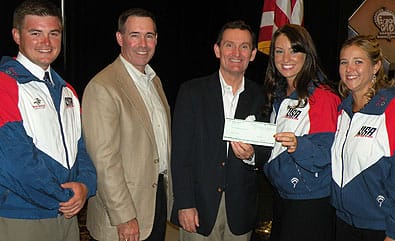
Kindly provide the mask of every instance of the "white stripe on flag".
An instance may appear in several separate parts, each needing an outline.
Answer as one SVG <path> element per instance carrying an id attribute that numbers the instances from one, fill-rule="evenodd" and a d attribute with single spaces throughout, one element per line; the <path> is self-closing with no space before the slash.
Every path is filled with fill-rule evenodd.
<path id="1" fill-rule="evenodd" d="M 303 20 L 304 10 L 303 1 L 301 0 L 297 0 L 294 7 L 290 20 L 290 23 L 299 24 L 299 25 L 302 24 Z"/>
<path id="2" fill-rule="evenodd" d="M 263 12 L 262 15 L 261 19 L 261 23 L 260 27 L 266 26 L 270 26 L 274 24 L 274 11 L 269 11 L 271 12 Z"/>
<path id="3" fill-rule="evenodd" d="M 280 8 L 283 13 L 289 18 L 287 19 L 290 19 L 291 13 L 291 1 L 289 0 L 276 0 L 276 4 L 278 8 Z"/>
<path id="4" fill-rule="evenodd" d="M 268 55 L 268 46 L 270 46 L 271 37 L 276 30 L 283 25 L 289 22 L 295 24 L 303 25 L 304 11 L 304 7 L 303 0 L 264 0 L 264 5 L 262 9 L 262 13 L 260 27 L 259 40 L 258 45 L 258 49 Z M 274 9 L 277 7 L 282 11 L 282 17 L 286 17 L 288 19 L 280 18 L 276 18 Z M 275 23 L 275 19 L 280 22 Z M 295 4 L 293 8 L 292 7 L 293 2 Z M 264 12 L 263 9 L 268 9 Z M 281 26 L 276 26 L 277 23 Z M 269 27 L 272 26 L 272 28 Z"/>

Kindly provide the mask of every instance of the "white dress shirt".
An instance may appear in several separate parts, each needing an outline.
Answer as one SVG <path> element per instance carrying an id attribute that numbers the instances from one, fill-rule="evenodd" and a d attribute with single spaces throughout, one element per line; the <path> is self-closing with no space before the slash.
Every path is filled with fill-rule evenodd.
<path id="1" fill-rule="evenodd" d="M 159 158 L 159 173 L 165 173 L 167 170 L 168 157 L 169 153 L 168 154 L 169 135 L 167 125 L 168 124 L 166 111 L 161 100 L 157 91 L 154 86 L 152 79 L 157 75 L 152 68 L 147 64 L 145 68 L 145 73 L 142 73 L 120 55 L 120 59 L 124 64 L 129 74 L 134 81 L 141 96 L 149 113 L 154 132 Z"/>
<path id="2" fill-rule="evenodd" d="M 224 114 L 225 118 L 234 119 L 235 113 L 237 106 L 240 94 L 244 91 L 244 87 L 245 81 L 244 76 L 241 83 L 237 91 L 233 94 L 232 86 L 228 85 L 225 81 L 220 71 L 219 70 L 219 75 L 220 79 L 222 94 L 223 102 Z M 250 165 L 254 165 L 255 161 L 255 154 L 251 160 L 242 160 L 246 163 Z M 228 153 L 229 146 L 229 142 L 227 142 L 227 151 Z"/>
<path id="3" fill-rule="evenodd" d="M 36 77 L 39 79 L 44 81 L 43 77 L 45 72 L 49 72 L 51 82 L 53 82 L 52 79 L 50 71 L 50 67 L 47 68 L 47 70 L 44 70 L 39 66 L 30 61 L 29 59 L 20 52 L 19 51 L 16 60 L 19 62 L 27 69 Z"/>

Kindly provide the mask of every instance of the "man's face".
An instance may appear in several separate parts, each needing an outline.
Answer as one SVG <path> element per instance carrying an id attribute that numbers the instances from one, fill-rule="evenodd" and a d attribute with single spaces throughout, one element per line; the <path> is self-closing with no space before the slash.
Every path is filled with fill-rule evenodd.
<path id="1" fill-rule="evenodd" d="M 121 53 L 123 57 L 135 67 L 144 73 L 145 66 L 152 58 L 154 54 L 157 43 L 157 34 L 155 30 L 155 25 L 151 18 L 147 17 L 140 17 L 132 16 L 127 19 L 125 25 L 125 29 L 124 33 L 117 32 L 116 36 L 118 44 L 121 46 Z"/>
<path id="2" fill-rule="evenodd" d="M 31 61 L 46 70 L 50 64 L 57 58 L 61 50 L 62 30 L 62 26 L 60 20 L 54 16 L 45 16 L 27 15 L 24 20 L 24 24 L 20 30 L 15 28 L 11 31 L 15 42 L 19 45 L 19 51 Z"/>
<path id="3" fill-rule="evenodd" d="M 247 30 L 233 29 L 228 29 L 224 31 L 222 40 L 219 46 L 214 44 L 214 50 L 217 58 L 220 59 L 220 68 L 225 72 L 232 75 L 243 75 L 248 66 L 249 62 L 254 60 L 256 53 L 256 49 L 253 48 L 252 43 L 251 34 Z"/>

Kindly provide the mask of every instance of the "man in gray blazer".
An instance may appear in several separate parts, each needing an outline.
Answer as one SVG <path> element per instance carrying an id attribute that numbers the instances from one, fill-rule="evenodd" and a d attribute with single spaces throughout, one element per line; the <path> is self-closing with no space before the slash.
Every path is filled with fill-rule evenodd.
<path id="1" fill-rule="evenodd" d="M 157 31 L 154 16 L 149 12 L 143 9 L 129 9 L 121 14 L 118 21 L 117 41 L 121 48 L 121 53 L 117 59 L 101 71 L 89 82 L 85 89 L 82 100 L 83 116 L 83 130 L 86 141 L 87 149 L 97 169 L 98 183 L 97 195 L 89 200 L 87 212 L 87 227 L 92 237 L 101 241 L 126 240 L 130 241 L 147 240 L 152 241 L 164 240 L 167 216 L 170 212 L 166 209 L 172 206 L 168 203 L 172 200 L 169 163 L 170 159 L 170 109 L 160 80 L 148 63 L 154 54 L 157 43 Z"/>

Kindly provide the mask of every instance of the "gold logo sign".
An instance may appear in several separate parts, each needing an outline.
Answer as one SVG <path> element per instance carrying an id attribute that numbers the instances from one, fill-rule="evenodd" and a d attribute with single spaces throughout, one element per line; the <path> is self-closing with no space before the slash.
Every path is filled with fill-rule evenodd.
<path id="1" fill-rule="evenodd" d="M 379 9 L 374 13 L 373 19 L 374 17 L 374 22 L 377 27 L 379 30 L 377 37 L 379 39 L 386 39 L 390 42 L 392 38 L 395 38 L 395 13 L 387 8 L 384 7 Z"/>

